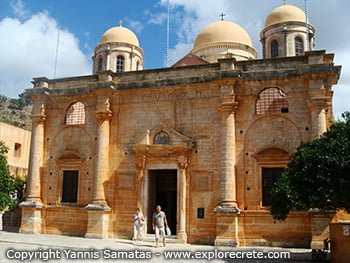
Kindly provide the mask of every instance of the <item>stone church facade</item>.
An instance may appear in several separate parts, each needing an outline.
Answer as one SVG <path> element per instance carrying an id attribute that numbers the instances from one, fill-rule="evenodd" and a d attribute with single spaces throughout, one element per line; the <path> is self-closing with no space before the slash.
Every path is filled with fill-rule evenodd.
<path id="1" fill-rule="evenodd" d="M 156 204 L 160 204 L 167 214 L 169 223 L 179 242 L 248 246 L 260 245 L 317 246 L 327 234 L 327 227 L 332 215 L 313 212 L 292 212 L 285 222 L 275 222 L 269 212 L 271 187 L 301 142 L 316 138 L 326 131 L 332 120 L 332 87 L 339 79 L 341 67 L 333 65 L 333 55 L 322 51 L 312 51 L 315 30 L 313 26 L 306 24 L 304 12 L 295 6 L 285 5 L 272 11 L 267 17 L 265 26 L 260 35 L 263 48 L 263 59 L 258 59 L 249 36 L 240 26 L 228 21 L 220 21 L 210 25 L 198 34 L 192 51 L 170 68 L 143 70 L 143 52 L 134 33 L 124 27 L 115 27 L 105 32 L 95 50 L 92 75 L 60 79 L 34 78 L 34 88 L 26 91 L 34 102 L 32 140 L 27 198 L 22 204 L 22 217 L 21 232 L 63 234 L 102 238 L 113 237 L 131 237 L 134 210 L 139 206 L 146 217 L 149 233 L 152 213 Z"/>

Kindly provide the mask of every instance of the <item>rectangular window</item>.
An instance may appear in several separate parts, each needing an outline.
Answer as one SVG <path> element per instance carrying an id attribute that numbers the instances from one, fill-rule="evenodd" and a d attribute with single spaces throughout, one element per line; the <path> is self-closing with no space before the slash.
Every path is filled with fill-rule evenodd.
<path id="1" fill-rule="evenodd" d="M 271 193 L 272 189 L 278 178 L 282 173 L 284 170 L 284 168 L 262 168 L 262 205 L 265 206 L 271 206 Z"/>
<path id="2" fill-rule="evenodd" d="M 15 143 L 14 148 L 14 157 L 18 157 L 18 159 L 21 155 L 21 144 L 19 143 Z"/>
<path id="3" fill-rule="evenodd" d="M 62 192 L 62 196 L 61 201 L 63 202 L 67 202 L 76 203 L 77 201 L 78 187 L 78 183 L 79 171 L 73 170 L 71 171 L 63 171 L 63 177 Z"/>

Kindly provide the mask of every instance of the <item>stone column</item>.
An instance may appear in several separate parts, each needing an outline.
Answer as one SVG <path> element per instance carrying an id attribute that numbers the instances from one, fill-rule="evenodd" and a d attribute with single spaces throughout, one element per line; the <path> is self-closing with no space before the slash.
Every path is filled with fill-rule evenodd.
<path id="1" fill-rule="evenodd" d="M 96 118 L 97 120 L 97 139 L 96 152 L 97 158 L 95 168 L 93 191 L 93 197 L 92 204 L 88 204 L 86 207 L 88 214 L 88 224 L 86 237 L 99 238 L 107 238 L 108 234 L 109 216 L 110 208 L 106 203 L 104 187 L 104 183 L 108 176 L 109 168 L 109 148 L 110 126 L 109 124 L 112 113 L 109 108 L 109 99 L 102 99 L 102 103 L 100 102 L 97 106 Z"/>
<path id="2" fill-rule="evenodd" d="M 41 210 L 42 206 L 41 193 L 41 170 L 43 166 L 44 152 L 44 124 L 46 117 L 45 112 L 45 108 L 43 103 L 36 103 L 33 108 L 32 123 L 31 145 L 30 154 L 29 169 L 28 180 L 28 184 L 26 196 L 26 200 L 20 204 L 22 211 L 22 219 L 20 231 L 22 233 L 41 233 Z"/>
<path id="3" fill-rule="evenodd" d="M 236 161 L 235 128 L 235 113 L 239 104 L 235 100 L 234 88 L 233 83 L 224 83 L 220 88 L 222 98 L 221 99 L 221 104 L 219 110 L 222 119 L 221 148 L 221 186 L 220 184 L 221 197 L 220 204 L 213 210 L 216 214 L 216 234 L 215 245 L 222 246 L 239 246 L 238 233 L 238 215 L 240 211 L 237 204 L 236 195 L 236 180 L 235 169 Z"/>
<path id="4" fill-rule="evenodd" d="M 219 110 L 222 120 L 221 147 L 221 205 L 224 207 L 237 207 L 236 196 L 236 187 L 235 166 L 236 162 L 235 135 L 235 112 L 239 104 L 235 100 L 235 96 L 232 89 L 229 87 L 225 86 L 221 88 L 223 93 L 229 92 L 229 94 L 225 95 L 224 100 L 221 104 Z"/>
<path id="5" fill-rule="evenodd" d="M 136 156 L 136 181 L 137 201 L 137 207 L 141 209 L 142 212 L 144 212 L 143 202 L 142 201 L 144 197 L 143 195 L 144 183 L 144 173 L 146 157 L 145 154 L 143 154 L 139 156 Z"/>
<path id="6" fill-rule="evenodd" d="M 97 155 L 96 161 L 94 182 L 93 199 L 93 204 L 106 204 L 104 188 L 103 184 L 106 179 L 108 175 L 109 167 L 109 121 L 111 116 L 111 112 L 97 112 L 96 116 L 98 124 L 97 145 L 96 153 Z"/>
<path id="7" fill-rule="evenodd" d="M 178 166 L 180 171 L 179 182 L 179 209 L 178 207 L 179 215 L 179 221 L 178 225 L 177 238 L 180 242 L 187 243 L 186 221 L 186 202 L 187 198 L 186 193 L 187 189 L 186 176 L 188 164 L 188 159 L 186 156 L 182 155 L 177 158 Z"/>
<path id="8" fill-rule="evenodd" d="M 41 203 L 41 188 L 40 171 L 43 165 L 44 149 L 44 123 L 46 116 L 44 110 L 44 105 L 41 105 L 41 113 L 37 115 L 32 115 L 32 124 L 31 147 L 30 152 L 29 171 L 28 180 L 27 197 L 27 201 L 37 202 Z"/>
<path id="9" fill-rule="evenodd" d="M 316 98 L 309 102 L 309 107 L 311 111 L 312 129 L 312 137 L 313 139 L 318 138 L 325 132 L 327 131 L 327 125 L 326 110 L 328 106 L 326 98 Z"/>

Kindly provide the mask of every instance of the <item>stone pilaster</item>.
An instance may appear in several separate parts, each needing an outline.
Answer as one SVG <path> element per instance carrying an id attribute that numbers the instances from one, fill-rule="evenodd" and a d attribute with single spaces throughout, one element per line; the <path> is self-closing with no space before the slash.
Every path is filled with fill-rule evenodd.
<path id="1" fill-rule="evenodd" d="M 109 168 L 109 156 L 110 120 L 112 113 L 110 110 L 109 99 L 98 99 L 99 102 L 97 106 L 96 116 L 97 122 L 97 139 L 96 152 L 97 156 L 93 189 L 93 197 L 92 204 L 88 204 L 86 207 L 88 214 L 88 224 L 87 231 L 85 236 L 93 238 L 108 238 L 109 215 L 111 210 L 106 201 L 105 196 L 104 183 L 108 176 Z"/>
<path id="2" fill-rule="evenodd" d="M 180 242 L 187 243 L 186 221 L 186 202 L 187 198 L 186 194 L 187 190 L 187 185 L 186 178 L 188 163 L 188 158 L 182 155 L 177 158 L 177 161 L 180 172 L 179 181 L 179 210 L 178 208 L 179 214 L 179 221 L 178 225 L 177 238 Z"/>
<path id="3" fill-rule="evenodd" d="M 28 184 L 26 196 L 26 200 L 20 204 L 22 211 L 22 218 L 20 230 L 21 233 L 41 233 L 41 210 L 42 206 L 41 193 L 41 172 L 43 164 L 44 154 L 44 124 L 46 118 L 45 111 L 45 105 L 41 102 L 37 102 L 39 103 L 34 104 L 33 110 L 32 121 L 32 127 L 31 144 L 29 165 Z"/>

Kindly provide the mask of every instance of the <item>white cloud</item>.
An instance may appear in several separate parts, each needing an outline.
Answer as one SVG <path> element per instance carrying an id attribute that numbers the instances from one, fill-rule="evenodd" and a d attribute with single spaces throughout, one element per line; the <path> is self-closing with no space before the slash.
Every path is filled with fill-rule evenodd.
<path id="1" fill-rule="evenodd" d="M 30 15 L 30 11 L 26 8 L 25 3 L 21 0 L 12 0 L 10 4 L 14 14 L 15 15 L 18 17 L 22 19 L 26 19 Z"/>
<path id="2" fill-rule="evenodd" d="M 125 18 L 126 24 L 127 22 L 128 27 L 130 27 L 134 32 L 139 33 L 142 31 L 144 26 L 143 25 L 140 21 L 129 19 L 130 18 Z"/>
<path id="3" fill-rule="evenodd" d="M 44 12 L 35 14 L 28 19 L 22 22 L 17 18 L 6 17 L 0 21 L 0 33 L 2 40 L 0 43 L 0 72 L 1 76 L 0 81 L 0 94 L 4 94 L 11 97 L 15 97 L 25 89 L 31 87 L 30 81 L 33 77 L 44 76 L 53 78 L 56 53 L 57 39 L 59 27 L 56 21 Z M 61 77 L 74 75 L 91 74 L 90 58 L 85 55 L 79 48 L 79 41 L 73 34 L 66 30 L 61 29 L 60 34 L 58 54 L 57 71 L 56 77 Z"/>

